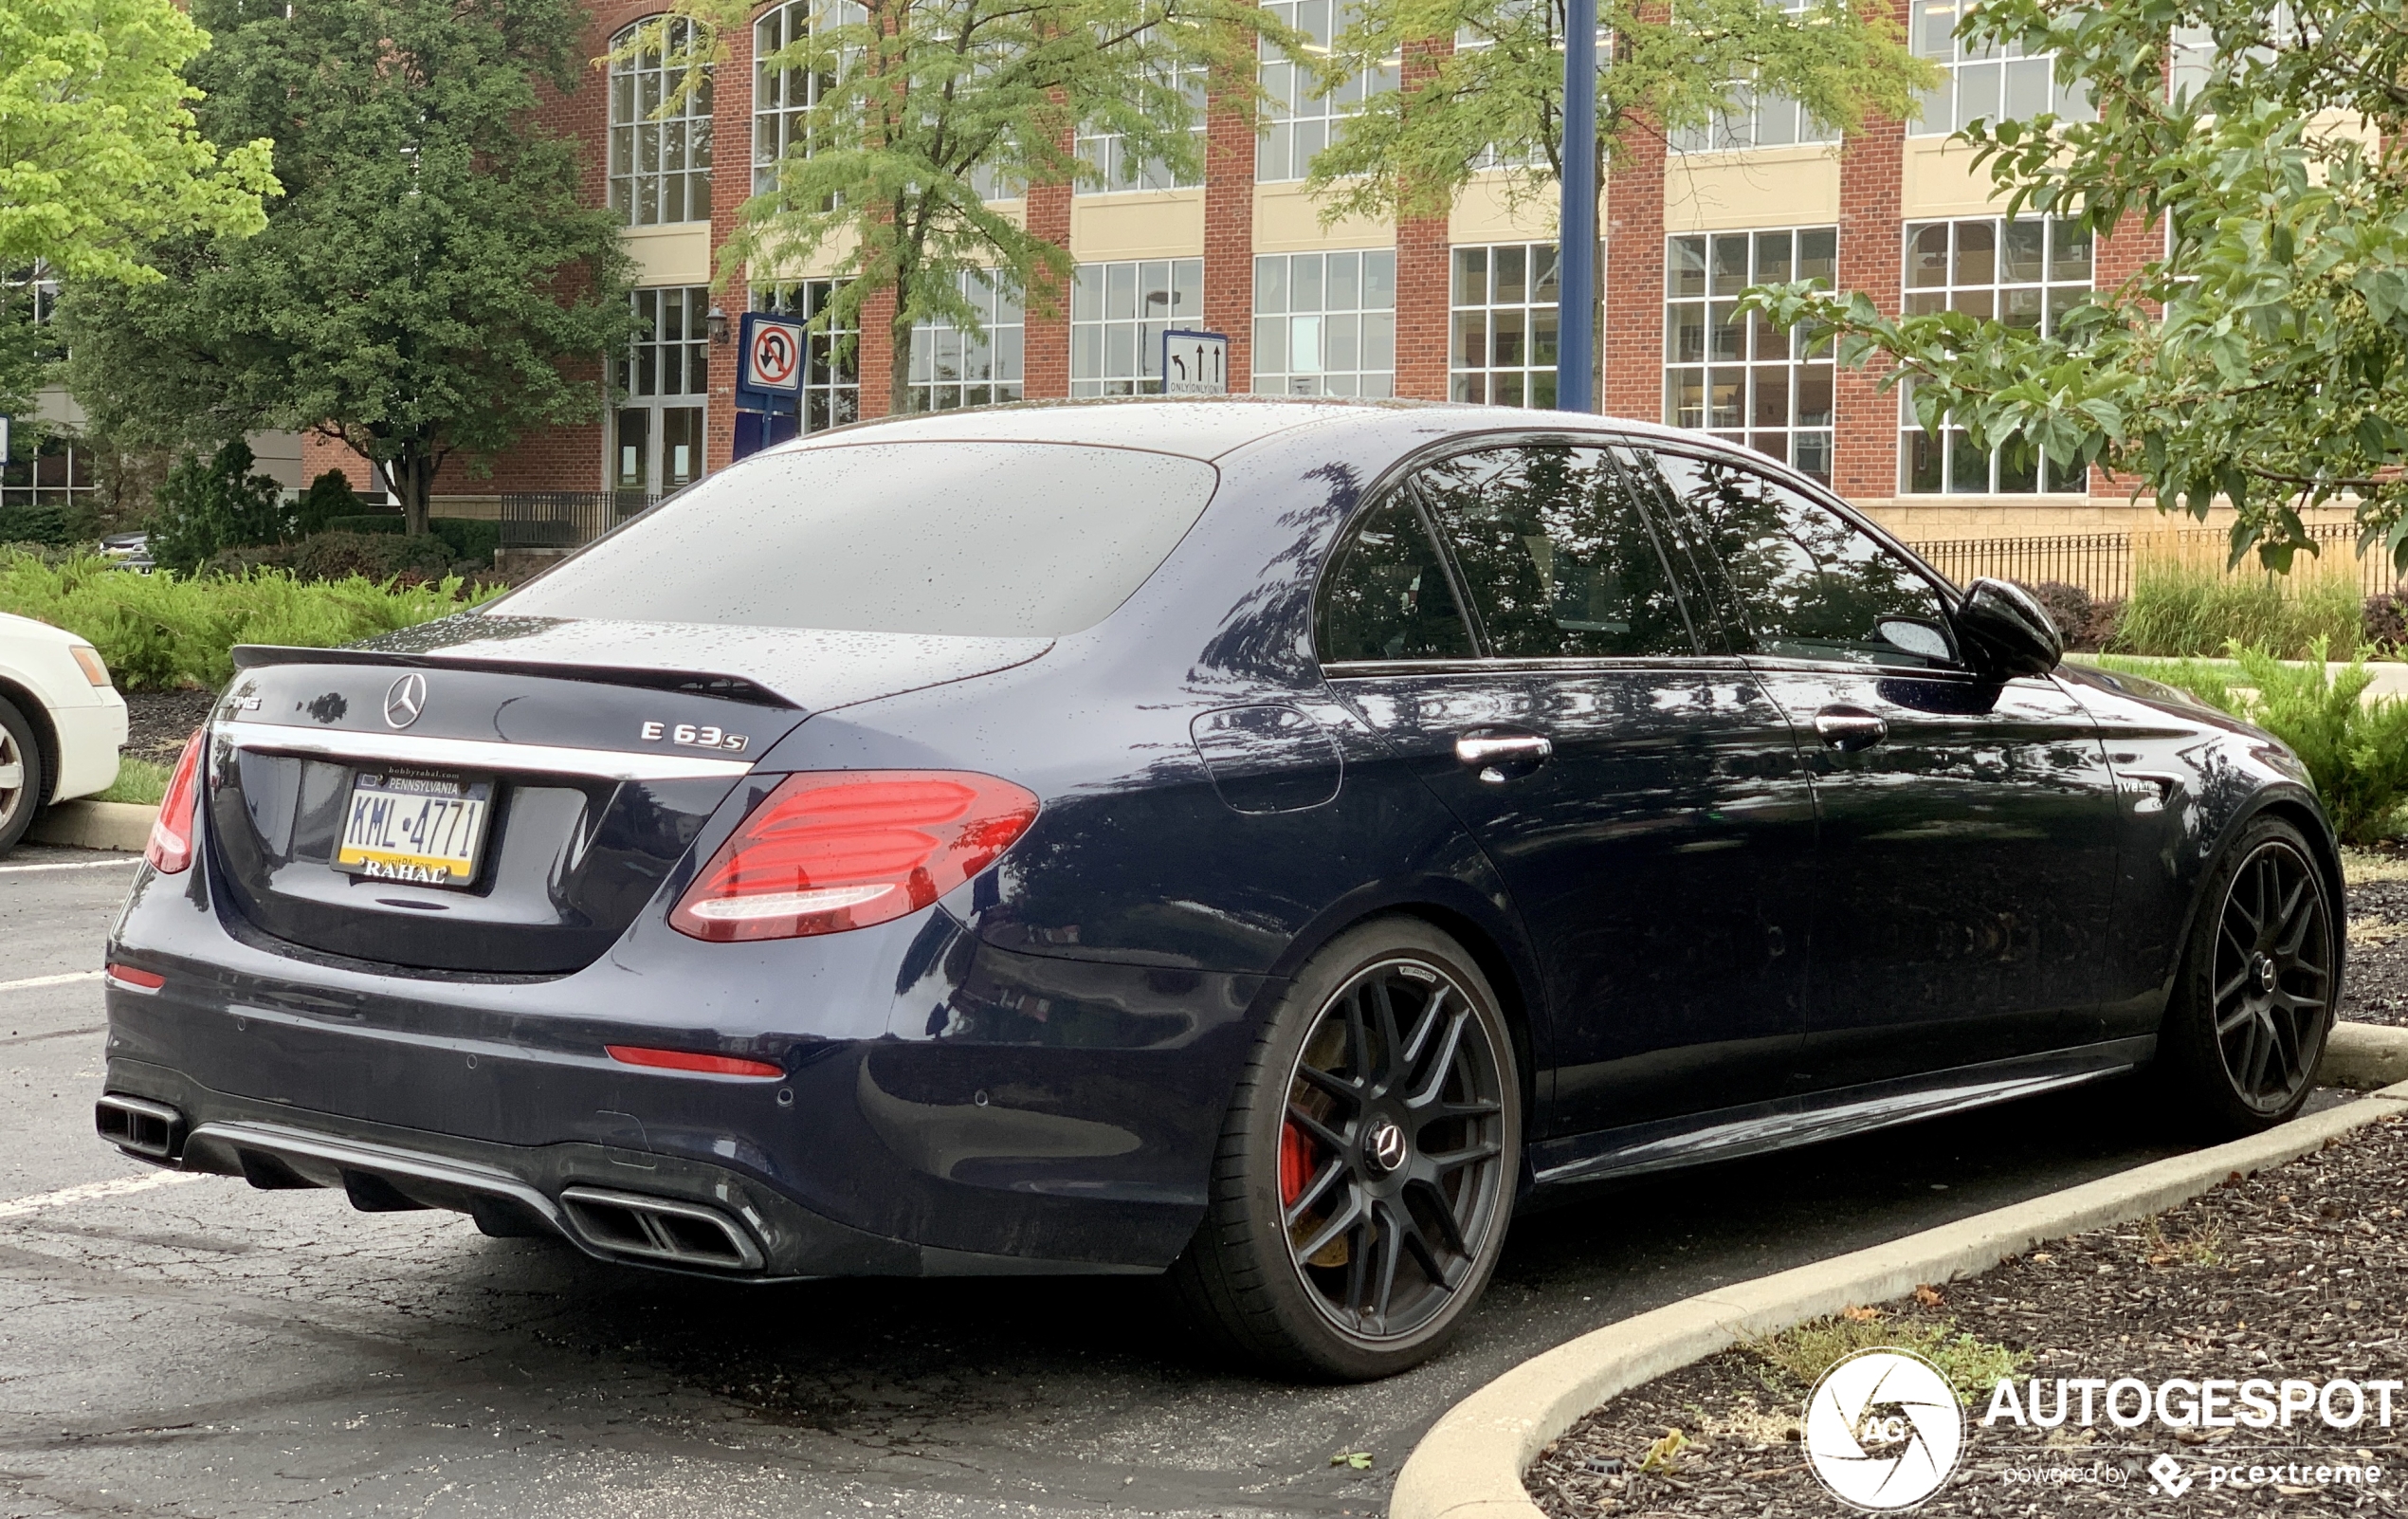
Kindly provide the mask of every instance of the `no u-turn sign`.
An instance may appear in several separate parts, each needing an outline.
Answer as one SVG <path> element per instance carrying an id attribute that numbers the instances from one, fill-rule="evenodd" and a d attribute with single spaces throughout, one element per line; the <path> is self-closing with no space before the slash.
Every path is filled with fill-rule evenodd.
<path id="1" fill-rule="evenodd" d="M 743 319 L 742 335 L 743 365 L 739 384 L 743 390 L 791 396 L 800 389 L 803 369 L 805 324 L 764 313 L 747 313 Z"/>

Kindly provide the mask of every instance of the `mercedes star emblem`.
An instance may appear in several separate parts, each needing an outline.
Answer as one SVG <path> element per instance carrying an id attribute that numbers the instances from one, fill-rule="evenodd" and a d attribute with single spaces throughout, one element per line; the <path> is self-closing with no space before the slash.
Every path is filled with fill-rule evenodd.
<path id="1" fill-rule="evenodd" d="M 1391 1119 L 1380 1123 L 1372 1132 L 1367 1149 L 1370 1159 L 1383 1171 L 1393 1172 L 1403 1164 L 1407 1157 L 1407 1141 L 1402 1127 Z"/>
<path id="2" fill-rule="evenodd" d="M 422 715 L 427 700 L 427 685 L 422 673 L 410 672 L 397 679 L 389 689 L 384 705 L 384 718 L 392 728 L 400 729 L 410 727 Z"/>

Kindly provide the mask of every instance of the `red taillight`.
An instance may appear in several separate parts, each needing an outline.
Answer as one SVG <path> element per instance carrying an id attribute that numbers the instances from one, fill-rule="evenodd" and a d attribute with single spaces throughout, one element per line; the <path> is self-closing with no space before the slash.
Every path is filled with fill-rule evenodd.
<path id="1" fill-rule="evenodd" d="M 611 1045 L 605 1049 L 613 1060 L 635 1066 L 724 1075 L 761 1077 L 781 1077 L 787 1073 L 781 1066 L 766 1062 L 704 1053 L 651 1048 Z"/>
<path id="2" fill-rule="evenodd" d="M 206 745 L 205 731 L 195 731 L 187 742 L 173 772 L 152 830 L 145 853 L 150 864 L 162 873 L 180 873 L 192 865 L 193 832 L 199 787 L 199 767 Z"/>
<path id="3" fill-rule="evenodd" d="M 841 933 L 916 912 L 992 864 L 1034 821 L 1039 806 L 1036 796 L 1008 781 L 975 773 L 913 771 L 809 772 L 790 776 L 756 807 L 700 873 L 669 917 L 673 926 L 692 937 L 717 943 Z"/>
<path id="4" fill-rule="evenodd" d="M 110 982 L 131 990 L 153 994 L 164 987 L 165 978 L 161 974 L 110 961 L 104 968 L 104 977 Z"/>

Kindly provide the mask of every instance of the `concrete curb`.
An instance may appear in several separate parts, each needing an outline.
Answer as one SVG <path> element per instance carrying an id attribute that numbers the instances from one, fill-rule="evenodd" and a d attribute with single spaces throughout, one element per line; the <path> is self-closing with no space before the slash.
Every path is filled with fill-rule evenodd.
<path id="1" fill-rule="evenodd" d="M 2180 1156 L 1854 1253 L 1704 1293 L 1593 1331 L 1523 1363 L 1454 1405 L 1421 1439 L 1403 1465 L 1390 1502 L 1390 1519 L 1543 1519 L 1523 1487 L 1523 1473 L 1541 1448 L 1608 1399 L 1751 1337 L 1765 1335 L 1854 1306 L 1896 1300 L 1917 1286 L 1970 1276 L 2046 1240 L 2153 1215 L 2205 1192 L 2235 1173 L 2251 1174 L 2312 1152 L 2329 1139 L 2386 1116 L 2408 1113 L 2408 1081 L 2361 1100 L 2295 1121 L 2267 1133 Z"/>
<path id="2" fill-rule="evenodd" d="M 2408 1028 L 2346 1022 L 2334 1026 L 2317 1075 L 2320 1085 L 2373 1090 L 2408 1081 Z"/>
<path id="3" fill-rule="evenodd" d="M 158 809 L 155 806 L 90 801 L 70 801 L 52 805 L 35 819 L 27 836 L 34 843 L 97 850 L 140 851 L 145 849 Z"/>

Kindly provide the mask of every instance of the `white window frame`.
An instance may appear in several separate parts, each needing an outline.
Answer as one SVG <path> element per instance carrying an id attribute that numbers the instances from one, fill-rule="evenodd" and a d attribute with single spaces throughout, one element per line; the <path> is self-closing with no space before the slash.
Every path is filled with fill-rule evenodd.
<path id="1" fill-rule="evenodd" d="M 710 346 L 705 324 L 712 299 L 708 285 L 641 286 L 629 294 L 639 326 L 619 364 L 609 476 L 612 488 L 660 496 L 702 477 L 707 445 Z M 666 412 L 696 413 L 686 470 L 680 472 L 666 437 Z M 631 481 L 625 472 L 628 457 L 627 418 L 637 412 L 648 413 L 641 464 Z"/>
<path id="2" fill-rule="evenodd" d="M 961 271 L 957 288 L 978 309 L 983 332 L 976 335 L 942 320 L 919 323 L 912 336 L 909 382 L 913 411 L 931 412 L 1015 401 L 1024 398 L 1025 320 L 1021 297 L 989 271 Z"/>
<path id="3" fill-rule="evenodd" d="M 1190 133 L 1195 140 L 1197 168 L 1192 173 L 1176 173 L 1161 159 L 1133 161 L 1124 135 L 1083 125 L 1073 143 L 1076 156 L 1083 162 L 1094 166 L 1100 176 L 1100 183 L 1075 182 L 1074 195 L 1187 190 L 1202 188 L 1208 105 L 1208 70 L 1197 63 L 1180 70 L 1180 83 L 1191 112 Z"/>
<path id="4" fill-rule="evenodd" d="M 1557 371 L 1555 330 L 1560 305 L 1556 284 L 1544 283 L 1536 269 L 1544 268 L 1546 281 L 1560 280 L 1559 246 L 1551 240 L 1456 246 L 1450 250 L 1450 394 L 1453 401 L 1529 408 L 1554 406 Z M 1521 261 L 1519 297 L 1499 301 L 1500 253 Z M 1519 359 L 1500 361 L 1507 352 L 1519 352 Z M 1547 334 L 1541 359 L 1541 330 Z"/>
<path id="5" fill-rule="evenodd" d="M 1840 132 L 1814 119 L 1802 105 L 1778 91 L 1759 91 L 1751 81 L 1734 82 L 1731 109 L 1717 112 L 1706 125 L 1682 129 L 1668 135 L 1667 147 L 1671 154 L 1742 152 L 1763 148 L 1834 144 L 1840 141 Z M 1763 0 L 1771 9 L 1799 14 L 1812 7 L 1816 0 Z"/>
<path id="6" fill-rule="evenodd" d="M 798 67 L 772 70 L 759 62 L 824 26 L 830 28 L 862 24 L 867 15 L 859 0 L 790 0 L 762 13 L 754 23 L 756 66 L 752 117 L 753 190 L 758 195 L 775 188 L 779 161 L 787 156 L 809 156 L 812 120 L 836 78 Z"/>
<path id="7" fill-rule="evenodd" d="M 800 395 L 798 431 L 809 434 L 860 419 L 859 328 L 848 324 L 806 337 L 806 361 Z M 808 321 L 824 310 L 844 280 L 824 277 L 799 280 L 752 291 L 751 302 L 753 310 L 778 313 Z"/>
<path id="8" fill-rule="evenodd" d="M 609 192 L 611 205 L 629 226 L 677 225 L 710 221 L 712 197 L 712 94 L 708 78 L 666 117 L 655 116 L 682 82 L 678 72 L 667 68 L 666 53 L 655 49 L 631 60 L 615 59 L 609 64 Z M 691 46 L 694 23 L 681 19 L 669 22 L 669 53 Z M 645 21 L 623 29 L 611 40 L 614 52 L 628 45 Z M 679 215 L 665 215 L 665 206 L 674 198 Z"/>
<path id="9" fill-rule="evenodd" d="M 1712 431 L 1718 437 L 1780 460 L 1829 485 L 1835 438 L 1835 364 L 1833 347 L 1801 325 L 1783 334 L 1762 319 L 1736 320 L 1736 294 L 1749 285 L 1819 277 L 1835 285 L 1838 228 L 1828 225 L 1670 234 L 1666 242 L 1665 423 Z"/>
<path id="10" fill-rule="evenodd" d="M 1902 229 L 1902 311 L 1908 316 L 1952 309 L 2052 333 L 2058 317 L 2094 289 L 2096 245 L 2075 221 L 2058 218 L 1968 217 L 1908 222 Z M 1901 495 L 2086 495 L 2088 472 L 2077 468 L 2069 476 L 2043 458 L 2033 462 L 2031 483 L 2004 475 L 2000 449 L 1977 457 L 1961 430 L 1943 420 L 1939 438 L 1925 432 L 1916 419 L 1909 385 L 1900 385 L 1899 488 Z M 2040 279 L 2008 266 L 2010 228 L 2040 229 Z M 1988 229 L 1990 275 L 1979 276 L 1979 247 L 1967 247 L 1965 230 Z M 1944 250 L 1935 239 L 1944 232 Z"/>
<path id="11" fill-rule="evenodd" d="M 1074 273 L 1071 295 L 1071 396 L 1076 397 L 1159 393 L 1162 334 L 1170 328 L 1205 328 L 1202 257 L 1100 262 L 1078 265 Z"/>
<path id="12" fill-rule="evenodd" d="M 1388 398 L 1395 391 L 1396 250 L 1392 247 L 1256 255 L 1251 390 L 1254 393 Z"/>
<path id="13" fill-rule="evenodd" d="M 1956 29 L 1967 8 L 1980 0 L 1911 0 L 1908 15 L 1911 51 L 1941 65 L 1943 76 L 1938 86 L 1924 94 L 1922 115 L 1906 126 L 1910 136 L 1947 136 L 1961 131 L 1974 119 L 2025 119 L 2050 111 L 2063 120 L 2091 120 L 2095 114 L 2085 87 L 2058 85 L 2054 76 L 2055 54 L 2029 55 L 2015 42 L 1976 52 L 1968 50 L 1956 37 Z"/>
<path id="14" fill-rule="evenodd" d="M 1345 122 L 1370 96 L 1398 88 L 1402 60 L 1390 59 L 1345 81 L 1322 96 L 1311 93 L 1310 75 L 1267 41 L 1259 49 L 1260 80 L 1269 101 L 1266 113 L 1267 129 L 1257 143 L 1257 183 L 1299 182 L 1307 176 L 1313 156 L 1342 136 Z M 1349 0 L 1261 0 L 1262 9 L 1308 36 L 1305 51 L 1326 56 L 1334 38 L 1355 20 Z"/>

